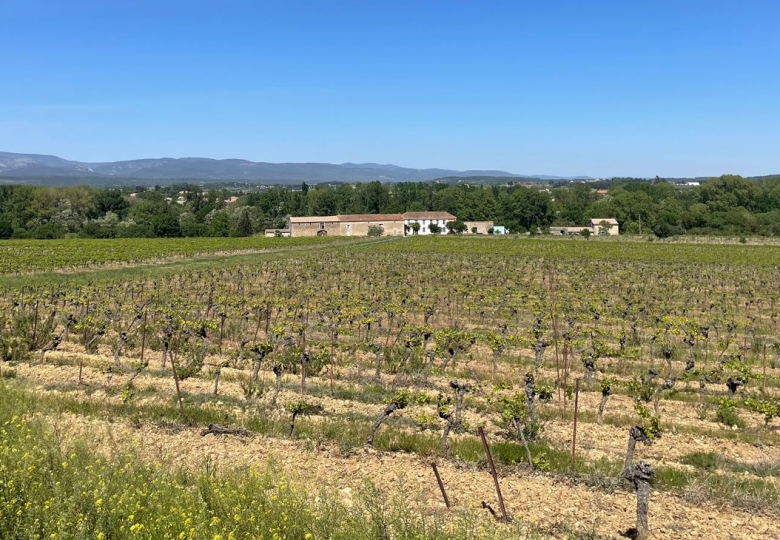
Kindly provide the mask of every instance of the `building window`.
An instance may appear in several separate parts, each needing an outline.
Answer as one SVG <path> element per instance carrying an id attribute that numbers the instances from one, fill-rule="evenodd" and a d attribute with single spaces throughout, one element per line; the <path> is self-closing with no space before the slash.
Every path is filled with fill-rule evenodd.
<path id="1" fill-rule="evenodd" d="M 325 224 L 324 222 L 320 222 L 319 227 L 320 230 L 324 230 L 325 228 Z"/>

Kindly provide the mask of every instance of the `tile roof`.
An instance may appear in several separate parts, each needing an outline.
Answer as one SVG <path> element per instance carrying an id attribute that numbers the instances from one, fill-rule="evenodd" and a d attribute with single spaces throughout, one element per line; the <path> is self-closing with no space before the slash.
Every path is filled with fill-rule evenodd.
<path id="1" fill-rule="evenodd" d="M 339 221 L 344 222 L 365 222 L 388 221 L 403 221 L 404 217 L 400 214 L 359 214 L 355 215 L 341 215 L 337 216 Z"/>
<path id="2" fill-rule="evenodd" d="M 290 220 L 291 223 L 315 223 L 326 222 L 330 223 L 339 221 L 339 216 L 304 216 L 302 217 L 291 217 Z"/>
<path id="3" fill-rule="evenodd" d="M 457 218 L 455 216 L 447 212 L 435 211 L 426 211 L 422 212 L 408 212 L 403 215 L 403 219 L 408 220 L 412 219 L 413 220 L 427 219 L 430 220 L 454 220 Z"/>
<path id="4" fill-rule="evenodd" d="M 320 216 L 313 216 L 293 217 L 289 218 L 291 223 L 320 223 L 325 222 L 329 223 L 344 222 L 367 222 L 390 221 L 404 221 L 402 214 L 356 214 L 354 215 Z"/>
<path id="5" fill-rule="evenodd" d="M 616 219 L 612 218 L 591 218 L 589 222 L 599 224 L 602 222 L 606 222 L 612 225 L 618 225 L 618 221 Z"/>

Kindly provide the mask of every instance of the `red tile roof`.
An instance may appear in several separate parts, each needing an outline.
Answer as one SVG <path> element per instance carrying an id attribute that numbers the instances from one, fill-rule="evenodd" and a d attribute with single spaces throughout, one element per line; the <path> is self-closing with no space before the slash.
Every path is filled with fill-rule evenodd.
<path id="1" fill-rule="evenodd" d="M 329 223 L 342 222 L 362 222 L 395 221 L 404 221 L 402 214 L 357 214 L 354 215 L 320 216 L 313 216 L 293 217 L 289 218 L 291 223 L 318 223 L 325 222 Z"/>
<path id="2" fill-rule="evenodd" d="M 408 220 L 449 220 L 453 221 L 457 219 L 455 216 L 447 212 L 437 211 L 425 211 L 423 212 L 408 212 L 403 215 L 403 219 Z"/>
<path id="3" fill-rule="evenodd" d="M 344 222 L 366 222 L 389 221 L 403 221 L 404 217 L 400 214 L 360 214 L 356 215 L 341 215 L 337 216 L 339 221 Z"/>

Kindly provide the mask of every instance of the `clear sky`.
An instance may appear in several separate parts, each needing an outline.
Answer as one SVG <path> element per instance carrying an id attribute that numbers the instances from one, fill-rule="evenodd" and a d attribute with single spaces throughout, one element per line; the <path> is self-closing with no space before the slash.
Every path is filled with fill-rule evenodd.
<path id="1" fill-rule="evenodd" d="M 521 174 L 671 176 L 735 174 L 751 175 L 780 173 L 780 0 L 453 1 L 224 1 L 0 0 L 0 151 L 53 154 L 81 161 L 193 156 L 277 162 L 379 162 L 419 168 L 500 169 Z"/>

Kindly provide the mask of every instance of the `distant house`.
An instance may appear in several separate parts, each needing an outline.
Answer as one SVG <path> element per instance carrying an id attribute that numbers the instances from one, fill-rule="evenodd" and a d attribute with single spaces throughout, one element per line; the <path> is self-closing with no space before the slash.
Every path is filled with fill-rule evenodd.
<path id="1" fill-rule="evenodd" d="M 488 230 L 494 227 L 493 221 L 465 221 L 466 229 L 465 234 L 488 234 Z"/>
<path id="2" fill-rule="evenodd" d="M 589 221 L 587 226 L 554 226 L 549 228 L 550 235 L 580 235 L 584 229 L 595 235 L 610 236 L 619 234 L 619 226 L 617 220 L 613 218 L 594 218 Z"/>
<path id="3" fill-rule="evenodd" d="M 237 201 L 239 197 L 237 196 L 232 196 L 224 200 L 224 202 L 227 203 L 233 203 Z"/>
<path id="4" fill-rule="evenodd" d="M 407 235 L 417 234 L 418 235 L 427 235 L 432 234 L 430 228 L 433 224 L 438 226 L 442 234 L 446 234 L 448 231 L 446 227 L 447 223 L 457 220 L 455 216 L 447 212 L 425 211 L 423 212 L 406 212 L 402 217 Z M 419 225 L 419 230 L 415 232 L 412 227 L 415 222 Z"/>
<path id="5" fill-rule="evenodd" d="M 600 235 L 606 235 L 610 236 L 615 235 L 619 235 L 619 225 L 617 220 L 613 218 L 593 218 L 589 220 L 589 225 L 592 230 L 593 234 Z"/>
<path id="6" fill-rule="evenodd" d="M 580 234 L 585 229 L 586 229 L 593 233 L 592 228 L 583 226 L 577 227 L 555 226 L 549 228 L 550 234 L 553 235 L 576 235 Z"/>
<path id="7" fill-rule="evenodd" d="M 367 236 L 370 227 L 380 227 L 383 235 L 392 236 L 402 236 L 404 232 L 404 217 L 400 214 L 362 214 L 358 215 L 317 216 L 297 217 L 289 217 L 288 229 L 291 237 L 316 236 Z"/>
<path id="8" fill-rule="evenodd" d="M 338 220 L 338 216 L 308 216 L 304 217 L 290 217 L 286 228 L 290 230 L 290 236 L 294 237 L 336 235 L 340 235 L 340 225 Z"/>
<path id="9" fill-rule="evenodd" d="M 508 229 L 504 226 L 494 226 L 493 229 L 493 234 L 496 235 L 503 235 L 508 234 Z"/>

